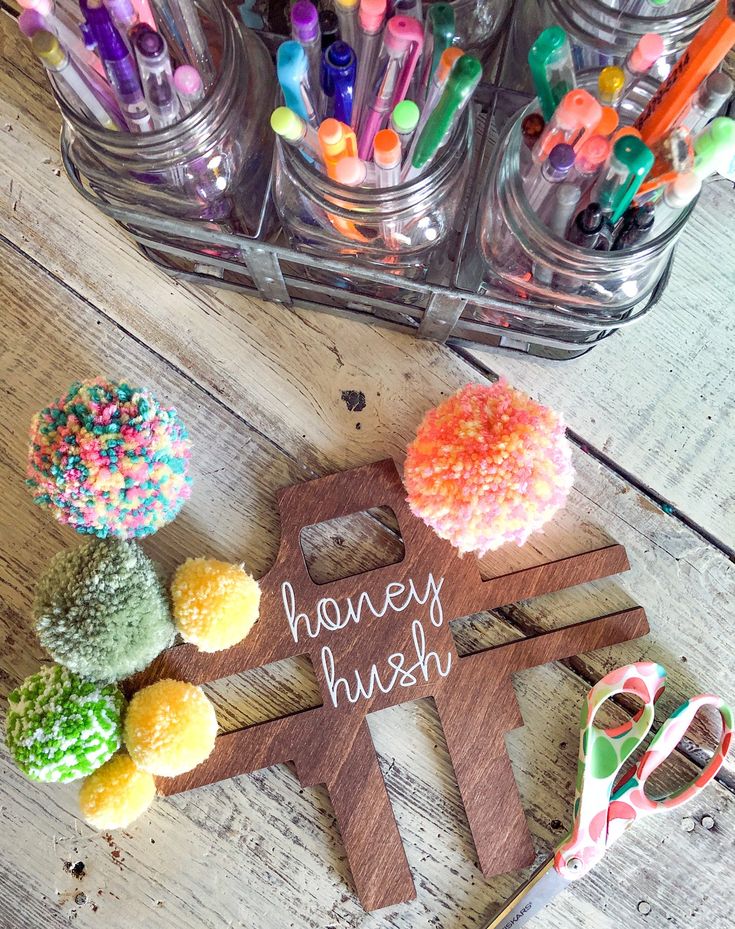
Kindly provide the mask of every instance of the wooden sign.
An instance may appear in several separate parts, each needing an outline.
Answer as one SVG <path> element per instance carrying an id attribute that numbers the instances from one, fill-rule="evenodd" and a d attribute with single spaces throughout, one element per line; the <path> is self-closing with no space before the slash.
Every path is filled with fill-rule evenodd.
<path id="1" fill-rule="evenodd" d="M 505 735 L 523 723 L 510 678 L 515 672 L 638 637 L 649 631 L 643 609 L 634 608 L 461 657 L 456 652 L 449 621 L 618 573 L 629 567 L 624 547 L 615 545 L 482 581 L 475 557 L 462 557 L 409 511 L 401 481 L 392 459 L 286 488 L 278 495 L 283 534 L 276 562 L 262 580 L 261 618 L 245 641 L 227 651 L 207 655 L 186 644 L 167 650 L 145 671 L 128 682 L 130 692 L 165 676 L 202 684 L 286 658 L 309 655 L 321 690 L 322 706 L 219 736 L 211 758 L 183 776 L 157 780 L 160 794 L 174 794 L 283 762 L 293 762 L 302 786 L 327 785 L 360 899 L 368 911 L 414 898 L 415 890 L 365 718 L 370 712 L 422 697 L 434 697 L 482 870 L 487 877 L 531 864 L 535 855 L 505 745 Z M 383 505 L 390 506 L 397 516 L 406 554 L 401 562 L 321 585 L 310 578 L 299 542 L 301 528 Z"/>

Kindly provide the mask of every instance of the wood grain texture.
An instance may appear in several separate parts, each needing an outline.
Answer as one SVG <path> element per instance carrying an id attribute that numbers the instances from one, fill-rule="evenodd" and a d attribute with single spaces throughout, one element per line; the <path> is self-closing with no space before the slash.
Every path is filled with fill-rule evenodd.
<path id="1" fill-rule="evenodd" d="M 79 201 L 58 169 L 58 119 L 37 63 L 0 16 L 0 191 L 0 233 L 8 239 L 0 282 L 0 473 L 4 505 L 0 512 L 0 698 L 36 668 L 42 656 L 28 619 L 35 581 L 53 553 L 79 540 L 32 506 L 22 482 L 27 421 L 40 404 L 60 394 L 72 379 L 102 373 L 147 384 L 181 411 L 195 443 L 193 497 L 176 522 L 144 544 L 166 573 L 191 554 L 242 561 L 259 576 L 271 566 L 279 543 L 276 491 L 299 480 L 402 453 L 424 411 L 480 373 L 450 350 L 328 317 L 287 311 L 244 298 L 175 285 L 146 264 L 109 222 Z M 416 901 L 366 916 L 355 895 L 330 797 L 323 787 L 302 788 L 291 767 L 282 765 L 159 801 L 130 830 L 99 836 L 77 819 L 76 788 L 32 785 L 11 764 L 0 738 L 0 848 L 5 864 L 0 889 L 0 927 L 43 927 L 196 929 L 272 927 L 378 929 L 478 929 L 522 880 L 520 872 L 485 881 L 473 861 L 472 840 L 439 721 L 431 701 L 421 700 L 370 715 L 368 724 L 417 892 Z M 452 624 L 458 655 L 643 603 L 652 628 L 650 637 L 516 674 L 513 686 L 526 724 L 505 740 L 538 858 L 560 840 L 571 816 L 579 706 L 591 682 L 622 663 L 642 658 L 662 662 L 670 672 L 661 717 L 692 693 L 710 689 L 732 700 L 734 564 L 679 520 L 666 515 L 623 477 L 577 450 L 575 487 L 566 510 L 521 550 L 503 549 L 482 563 L 483 576 L 508 573 L 609 544 L 612 537 L 628 550 L 632 568 L 613 583 L 602 580 Z M 713 209 L 706 209 L 688 253 L 681 253 L 664 311 L 570 366 L 517 365 L 515 383 L 560 406 L 596 447 L 609 435 L 616 464 L 662 492 L 672 486 L 682 508 L 712 530 L 733 525 L 726 508 L 731 392 L 728 346 L 732 287 L 728 263 L 712 256 L 721 239 Z M 728 927 L 733 920 L 727 888 L 734 862 L 735 828 L 732 769 L 695 802 L 669 817 L 652 817 L 625 836 L 600 868 L 536 920 L 539 929 L 617 929 L 622 925 L 659 929 Z M 224 732 L 319 704 L 319 690 L 306 663 L 291 659 L 206 686 Z M 390 548 L 393 536 L 358 518 L 347 531 L 324 531 L 316 550 L 306 552 L 312 571 L 328 575 L 351 541 Z M 672 774 L 690 778 L 702 759 L 687 745 Z M 342 391 L 363 392 L 366 406 L 359 412 L 348 410 Z"/>
<path id="2" fill-rule="evenodd" d="M 7 864 L 0 888 L 0 925 L 31 929 L 37 926 L 123 929 L 152 922 L 165 929 L 290 926 L 478 928 L 522 879 L 520 873 L 485 881 L 474 863 L 472 840 L 438 717 L 429 701 L 421 700 L 370 715 L 369 727 L 417 892 L 417 900 L 367 917 L 346 884 L 352 883 L 329 795 L 320 787 L 301 788 L 290 767 L 283 765 L 156 802 L 147 815 L 126 831 L 99 836 L 78 820 L 75 788 L 30 784 L 0 753 L 0 849 Z M 179 519 L 144 544 L 167 573 L 187 555 L 211 555 L 243 562 L 259 575 L 275 560 L 279 531 L 275 500 L 278 489 L 309 476 L 298 445 L 292 458 L 182 373 L 13 250 L 4 249 L 0 296 L 5 322 L 0 332 L 0 474 L 6 502 L 1 512 L 0 697 L 35 669 L 42 655 L 29 623 L 29 606 L 36 580 L 53 553 L 79 541 L 32 504 L 22 483 L 27 422 L 40 403 L 60 393 L 72 379 L 102 372 L 151 385 L 161 398 L 178 406 L 194 440 L 194 493 Z M 731 695 L 733 564 L 675 520 L 666 518 L 619 478 L 577 453 L 575 487 L 566 510 L 526 547 L 495 552 L 481 567 L 486 578 L 610 544 L 601 524 L 628 548 L 632 568 L 612 584 L 601 580 L 452 624 L 458 655 L 644 603 L 652 623 L 651 637 L 578 657 L 571 669 L 551 664 L 516 674 L 513 685 L 526 726 L 505 740 L 538 856 L 559 840 L 571 813 L 579 705 L 591 682 L 621 663 L 644 658 L 666 664 L 671 680 L 660 711 L 666 714 L 687 695 L 705 689 Z M 651 902 L 647 928 L 727 926 L 730 904 L 719 892 L 731 870 L 735 815 L 731 792 L 719 784 L 681 814 L 695 819 L 695 830 L 684 832 L 679 815 L 644 822 L 621 842 L 606 867 L 574 889 L 538 922 L 540 929 L 604 929 L 639 920 L 638 901 Z M 299 662 L 282 662 L 207 686 L 225 732 L 320 702 L 313 678 Z M 328 529 L 307 555 L 313 573 L 328 575 L 329 561 L 341 561 L 349 534 Z M 353 536 L 376 545 L 372 520 L 357 519 Z M 673 774 L 691 777 L 692 763 L 680 754 Z M 284 383 L 274 371 L 264 388 L 277 392 Z M 715 830 L 700 826 L 703 814 L 713 815 Z M 76 862 L 84 862 L 84 877 L 73 872 Z"/>

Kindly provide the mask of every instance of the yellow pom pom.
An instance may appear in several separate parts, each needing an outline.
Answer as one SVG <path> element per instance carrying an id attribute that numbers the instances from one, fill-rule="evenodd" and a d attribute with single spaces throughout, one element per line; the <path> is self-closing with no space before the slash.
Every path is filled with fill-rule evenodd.
<path id="1" fill-rule="evenodd" d="M 244 639 L 258 618 L 260 591 L 258 583 L 240 566 L 211 559 L 198 558 L 188 560 L 178 568 L 171 586 L 172 605 L 175 623 L 184 640 L 205 652 L 214 652 L 229 648 Z"/>
<path id="2" fill-rule="evenodd" d="M 154 798 L 156 791 L 154 778 L 150 773 L 140 770 L 126 753 L 118 753 L 84 780 L 81 787 L 79 799 L 81 814 L 88 824 L 99 830 L 123 828 L 130 824 L 147 810 Z"/>
<path id="3" fill-rule="evenodd" d="M 186 682 L 164 679 L 139 690 L 130 701 L 124 723 L 124 739 L 127 750 L 138 767 L 155 775 L 171 777 L 187 772 L 206 759 L 214 748 L 217 729 L 217 722 L 214 708 L 200 687 Z"/>

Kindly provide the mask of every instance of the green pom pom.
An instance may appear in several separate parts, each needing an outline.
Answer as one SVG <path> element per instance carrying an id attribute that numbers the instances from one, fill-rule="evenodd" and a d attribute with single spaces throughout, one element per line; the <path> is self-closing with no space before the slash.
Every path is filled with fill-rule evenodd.
<path id="1" fill-rule="evenodd" d="M 116 685 L 102 686 L 83 680 L 67 669 L 53 664 L 30 676 L 9 695 L 10 708 L 6 722 L 6 741 L 11 754 L 22 771 L 32 780 L 48 782 L 67 782 L 89 775 L 111 757 L 121 744 L 122 714 L 125 703 L 122 693 Z"/>
<path id="2" fill-rule="evenodd" d="M 56 554 L 39 582 L 33 609 L 40 641 L 58 663 L 91 680 L 107 682 L 119 680 L 145 668 L 161 651 L 172 644 L 175 634 L 167 598 L 152 563 L 135 542 L 93 539 L 75 549 Z"/>

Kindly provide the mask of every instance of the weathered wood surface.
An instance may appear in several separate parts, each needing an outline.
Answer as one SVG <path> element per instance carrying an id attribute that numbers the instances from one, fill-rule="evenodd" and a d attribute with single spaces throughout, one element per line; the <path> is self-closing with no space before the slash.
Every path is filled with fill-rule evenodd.
<path id="1" fill-rule="evenodd" d="M 0 485 L 4 490 L 0 524 L 0 701 L 43 658 L 29 624 L 29 606 L 36 579 L 53 552 L 79 541 L 33 506 L 22 483 L 27 422 L 39 404 L 57 395 L 72 379 L 102 372 L 149 385 L 181 410 L 195 443 L 193 499 L 176 522 L 147 542 L 145 548 L 169 571 L 186 555 L 206 554 L 243 561 L 259 576 L 272 564 L 279 542 L 275 492 L 289 483 L 392 455 L 399 459 L 424 410 L 468 380 L 480 377 L 476 367 L 446 349 L 323 316 L 288 311 L 224 293 L 174 285 L 141 260 L 110 223 L 80 202 L 58 171 L 57 120 L 38 68 L 4 21 L 0 81 L 0 166 L 8 210 L 0 212 L 5 245 L 0 286 Z M 0 927 L 18 929 L 75 925 L 116 929 L 147 925 L 180 929 L 236 927 L 435 927 L 477 929 L 521 879 L 520 872 L 485 881 L 475 865 L 472 841 L 436 714 L 427 700 L 375 713 L 368 721 L 418 893 L 417 901 L 366 916 L 356 900 L 333 810 L 322 787 L 301 789 L 291 769 L 281 766 L 156 802 L 149 814 L 125 832 L 98 836 L 76 818 L 76 788 L 33 786 L 0 753 L 0 847 L 5 863 L 0 889 Z M 577 451 L 575 489 L 566 512 L 523 550 L 498 552 L 484 562 L 485 575 L 511 571 L 616 541 L 626 546 L 632 566 L 629 573 L 454 624 L 458 654 L 642 603 L 652 626 L 649 638 L 516 675 L 515 688 L 526 725 L 506 740 L 538 856 L 547 853 L 569 822 L 575 770 L 578 706 L 590 683 L 623 662 L 645 658 L 662 661 L 671 675 L 661 714 L 695 691 L 712 690 L 733 700 L 733 565 L 720 551 L 596 459 Z M 722 781 L 681 812 L 646 820 L 620 842 L 604 864 L 536 921 L 540 929 L 605 929 L 622 925 L 727 927 L 733 923 L 726 889 L 732 875 L 735 816 L 733 763 Z M 600 421 L 613 424 L 623 439 L 613 448 L 615 461 L 723 539 L 733 517 L 720 511 L 728 449 L 728 346 L 716 343 L 668 382 L 666 403 L 684 402 L 701 381 L 722 385 L 708 394 L 717 428 L 711 459 L 693 464 L 677 499 L 664 483 L 677 467 L 676 455 L 661 468 L 654 450 L 667 448 L 672 429 L 664 414 L 652 416 L 648 434 L 620 424 L 645 403 L 619 387 L 620 405 L 609 405 L 604 388 L 613 356 L 619 366 L 634 341 L 631 333 L 588 356 L 600 373 L 576 379 L 579 362 L 551 371 L 524 363 L 512 372 L 515 383 L 560 404 L 594 446 Z M 207 686 L 225 731 L 319 703 L 313 675 L 305 663 L 285 662 Z M 378 546 L 391 559 L 397 539 L 372 519 L 314 533 L 311 573 L 332 577 L 335 561 L 360 568 Z M 693 274 L 679 296 L 696 304 L 701 328 L 728 315 L 721 281 L 717 297 Z M 630 364 L 636 378 L 657 356 L 653 337 Z M 700 441 L 700 417 L 684 417 L 687 448 Z M 701 760 L 689 747 L 677 757 L 678 774 L 692 771 Z M 640 448 L 655 459 L 645 474 L 638 465 Z M 493 370 L 500 370 L 500 356 L 487 356 Z"/>

